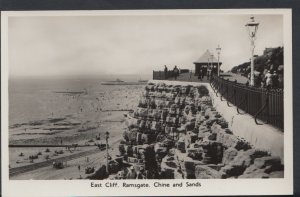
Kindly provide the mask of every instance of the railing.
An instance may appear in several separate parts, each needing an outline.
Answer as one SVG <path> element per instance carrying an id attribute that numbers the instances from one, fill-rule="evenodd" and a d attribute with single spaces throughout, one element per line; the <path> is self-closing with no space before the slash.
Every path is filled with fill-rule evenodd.
<path id="1" fill-rule="evenodd" d="M 253 116 L 256 124 L 269 124 L 283 130 L 284 125 L 283 122 L 284 107 L 283 104 L 283 89 L 269 89 L 252 87 L 241 84 L 220 78 L 214 75 L 211 79 L 210 83 L 216 95 L 216 96 L 220 96 L 221 101 L 226 101 L 229 107 L 236 107 L 238 113 L 242 114 L 247 113 Z"/>
<path id="2" fill-rule="evenodd" d="M 164 80 L 169 79 L 174 77 L 174 74 L 172 70 L 170 70 L 167 72 L 167 76 L 164 71 L 153 71 L 153 80 Z M 189 69 L 181 69 L 179 75 L 183 73 L 188 73 L 189 71 Z"/>

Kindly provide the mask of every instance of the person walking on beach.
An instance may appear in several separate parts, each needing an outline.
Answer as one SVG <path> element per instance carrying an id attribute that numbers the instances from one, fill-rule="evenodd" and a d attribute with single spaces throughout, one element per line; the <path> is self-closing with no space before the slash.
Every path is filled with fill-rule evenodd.
<path id="1" fill-rule="evenodd" d="M 168 77 L 168 69 L 166 65 L 163 67 L 165 67 L 164 70 L 164 76 L 166 80 Z"/>

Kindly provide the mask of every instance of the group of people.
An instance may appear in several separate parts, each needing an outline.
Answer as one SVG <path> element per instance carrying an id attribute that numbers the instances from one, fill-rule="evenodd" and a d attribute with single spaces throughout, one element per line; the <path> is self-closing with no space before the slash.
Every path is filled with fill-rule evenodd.
<path id="1" fill-rule="evenodd" d="M 206 75 L 207 79 L 208 81 L 210 79 L 212 74 L 212 70 L 208 69 L 206 70 L 208 71 L 206 71 L 202 69 L 200 69 L 198 74 L 198 78 L 201 82 Z"/>
<path id="2" fill-rule="evenodd" d="M 175 65 L 171 73 L 169 71 L 166 65 L 164 67 L 164 75 L 165 79 L 167 79 L 171 77 L 174 77 L 175 80 L 177 80 L 177 76 L 178 77 L 180 73 L 180 69 Z"/>
<path id="3" fill-rule="evenodd" d="M 283 88 L 283 74 L 279 72 L 279 74 L 277 70 L 265 70 L 265 72 L 262 72 L 258 75 L 254 77 L 255 86 L 265 88 L 271 89 L 272 88 L 274 89 L 279 88 Z"/>

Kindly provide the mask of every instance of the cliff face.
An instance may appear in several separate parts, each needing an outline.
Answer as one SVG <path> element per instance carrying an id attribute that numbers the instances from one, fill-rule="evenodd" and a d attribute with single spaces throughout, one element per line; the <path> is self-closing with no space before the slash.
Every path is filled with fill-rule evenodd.
<path id="1" fill-rule="evenodd" d="M 283 68 L 279 68 L 281 67 L 279 66 L 284 64 L 284 59 L 283 54 L 284 50 L 283 47 L 279 47 L 275 48 L 266 48 L 263 54 L 259 56 L 256 57 L 254 61 L 255 67 L 255 71 L 257 71 L 260 73 L 264 72 L 264 70 L 279 71 L 283 71 Z M 246 62 L 232 68 L 231 72 L 235 73 L 239 73 L 247 77 L 250 72 L 250 62 Z"/>

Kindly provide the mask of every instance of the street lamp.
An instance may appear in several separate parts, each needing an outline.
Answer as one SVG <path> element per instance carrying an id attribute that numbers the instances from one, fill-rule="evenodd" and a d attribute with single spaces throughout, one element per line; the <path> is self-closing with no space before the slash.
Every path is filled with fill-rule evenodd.
<path id="1" fill-rule="evenodd" d="M 209 78 L 209 74 L 210 64 L 210 58 L 208 58 L 207 70 L 206 74 L 207 76 L 207 80 Z"/>
<path id="2" fill-rule="evenodd" d="M 106 156 L 107 162 L 106 169 L 107 175 L 109 172 L 109 168 L 108 163 L 109 165 L 108 158 L 109 157 L 108 150 L 108 145 L 109 133 L 107 130 L 105 134 L 106 144 Z"/>
<path id="3" fill-rule="evenodd" d="M 255 21 L 254 16 L 251 16 L 250 18 L 250 22 L 249 22 L 245 25 L 248 31 L 250 40 L 251 42 L 251 68 L 250 81 L 250 85 L 253 86 L 254 86 L 254 52 L 255 46 L 256 34 L 259 24 L 259 23 Z"/>
<path id="4" fill-rule="evenodd" d="M 214 65 L 213 64 L 214 55 L 213 54 L 209 55 L 211 56 L 211 68 L 210 71 L 211 69 L 210 76 L 211 74 L 210 78 L 212 76 L 213 72 Z"/>
<path id="5" fill-rule="evenodd" d="M 217 72 L 219 78 L 220 74 L 220 68 L 219 61 L 221 50 L 221 48 L 218 44 L 218 47 L 216 49 L 218 56 L 218 74 Z"/>

